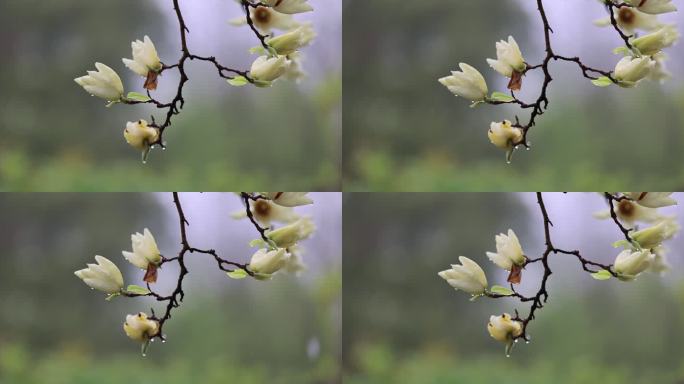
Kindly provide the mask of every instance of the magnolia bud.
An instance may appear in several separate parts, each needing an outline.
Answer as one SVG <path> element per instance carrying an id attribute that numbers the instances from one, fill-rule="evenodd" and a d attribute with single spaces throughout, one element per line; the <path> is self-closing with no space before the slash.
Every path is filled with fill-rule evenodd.
<path id="1" fill-rule="evenodd" d="M 278 271 L 285 266 L 290 256 L 283 247 L 270 251 L 266 249 L 260 249 L 254 253 L 248 266 L 249 270 L 257 274 L 266 275 L 270 275 Z"/>
<path id="2" fill-rule="evenodd" d="M 643 249 L 651 249 L 656 247 L 666 240 L 671 238 L 679 229 L 679 225 L 670 218 L 666 218 L 657 224 L 653 226 L 631 233 L 631 238 L 637 242 Z"/>
<path id="3" fill-rule="evenodd" d="M 145 227 L 143 234 L 137 233 L 131 235 L 132 248 L 132 252 L 122 251 L 123 256 L 132 264 L 141 269 L 147 269 L 150 263 L 157 265 L 162 261 L 161 255 L 154 238 L 150 231 Z"/>
<path id="4" fill-rule="evenodd" d="M 500 316 L 491 316 L 487 328 L 491 336 L 497 341 L 509 343 L 516 337 L 520 336 L 523 330 L 522 323 L 511 319 L 511 316 L 507 313 L 505 313 Z"/>
<path id="5" fill-rule="evenodd" d="M 624 194 L 628 197 L 633 200 L 640 205 L 644 207 L 653 208 L 658 208 L 668 206 L 676 205 L 677 201 L 671 197 L 672 192 L 625 192 Z"/>
<path id="6" fill-rule="evenodd" d="M 88 268 L 76 271 L 75 274 L 78 278 L 82 279 L 86 284 L 92 288 L 111 294 L 119 292 L 123 289 L 124 284 L 122 274 L 115 264 L 103 256 L 96 255 L 95 258 L 98 264 L 87 264 Z"/>
<path id="7" fill-rule="evenodd" d="M 670 2 L 672 0 L 626 0 L 627 3 L 631 4 L 636 7 L 639 11 L 650 14 L 660 14 L 664 13 L 673 12 L 677 10 L 676 6 Z"/>
<path id="8" fill-rule="evenodd" d="M 88 75 L 80 77 L 75 79 L 75 82 L 84 88 L 88 92 L 93 95 L 104 99 L 111 102 L 119 101 L 123 96 L 124 91 L 122 81 L 116 72 L 106 65 L 98 62 L 94 64 L 98 71 L 87 71 Z"/>
<path id="9" fill-rule="evenodd" d="M 307 0 L 263 0 L 262 3 L 272 7 L 277 11 L 281 13 L 289 14 L 293 14 L 307 12 L 314 10 L 307 2 Z"/>
<path id="10" fill-rule="evenodd" d="M 459 63 L 462 72 L 453 71 L 451 76 L 440 78 L 438 81 L 454 94 L 462 97 L 471 101 L 483 101 L 487 97 L 488 89 L 485 79 L 479 71 L 466 63 Z"/>
<path id="11" fill-rule="evenodd" d="M 308 45 L 316 35 L 310 24 L 304 24 L 291 31 L 267 40 L 268 45 L 274 49 L 280 55 L 288 55 L 303 47 Z"/>
<path id="12" fill-rule="evenodd" d="M 131 43 L 133 59 L 122 59 L 124 64 L 132 71 L 143 77 L 147 77 L 149 72 L 158 72 L 162 69 L 162 65 L 154 44 L 148 36 L 144 36 L 144 41 L 137 40 Z"/>
<path id="13" fill-rule="evenodd" d="M 632 41 L 632 45 L 639 50 L 641 54 L 650 56 L 655 54 L 665 48 L 673 45 L 679 39 L 679 33 L 674 25 L 665 25 L 655 32 L 637 38 Z"/>
<path id="14" fill-rule="evenodd" d="M 486 253 L 489 259 L 498 266 L 506 270 L 510 271 L 514 264 L 518 266 L 524 265 L 526 259 L 518 239 L 513 230 L 509 228 L 508 235 L 502 233 L 495 236 L 497 253 L 489 252 Z"/>
<path id="15" fill-rule="evenodd" d="M 521 73 L 526 69 L 526 65 L 518 44 L 512 36 L 509 36 L 507 42 L 503 40 L 496 43 L 497 56 L 497 60 L 491 59 L 486 59 L 489 65 L 498 72 L 504 76 L 511 78 L 514 72 Z"/>
<path id="16" fill-rule="evenodd" d="M 627 88 L 635 87 L 638 82 L 650 74 L 650 72 L 655 66 L 655 61 L 646 56 L 637 58 L 626 56 L 619 61 L 615 67 L 614 74 L 615 79 L 618 80 L 620 86 Z"/>
<path id="17" fill-rule="evenodd" d="M 127 336 L 133 340 L 141 342 L 146 342 L 159 333 L 159 325 L 158 321 L 149 319 L 145 313 L 141 312 L 140 313 L 127 315 L 124 323 L 123 328 Z"/>
<path id="18" fill-rule="evenodd" d="M 459 259 L 462 265 L 452 265 L 451 269 L 445 270 L 438 273 L 438 275 L 447 281 L 450 285 L 456 289 L 459 289 L 472 295 L 480 295 L 484 293 L 488 285 L 485 274 L 481 267 L 475 262 L 464 256 L 460 256 Z"/>
<path id="19" fill-rule="evenodd" d="M 614 269 L 617 274 L 619 279 L 625 281 L 633 280 L 638 274 L 646 270 L 650 265 L 655 256 L 648 250 L 634 251 L 628 249 L 621 252 L 616 258 L 614 264 Z"/>
<path id="20" fill-rule="evenodd" d="M 257 80 L 270 82 L 278 78 L 284 74 L 288 67 L 288 60 L 285 56 L 281 56 L 270 58 L 266 56 L 259 56 L 253 63 L 250 70 L 251 77 Z"/>
<path id="21" fill-rule="evenodd" d="M 271 200 L 275 203 L 281 206 L 288 207 L 293 207 L 305 205 L 313 204 L 313 200 L 307 196 L 308 192 L 262 192 L 263 195 Z"/>
<path id="22" fill-rule="evenodd" d="M 153 127 L 148 126 L 147 121 L 142 119 L 135 122 L 127 122 L 126 127 L 124 130 L 124 137 L 128 144 L 137 149 L 142 151 L 143 160 L 145 160 L 150 148 L 151 144 L 155 142 L 159 139 L 159 130 Z"/>
<path id="23" fill-rule="evenodd" d="M 287 248 L 293 246 L 299 241 L 309 237 L 316 227 L 309 217 L 304 217 L 292 223 L 267 233 L 267 237 L 275 243 L 279 248 Z"/>

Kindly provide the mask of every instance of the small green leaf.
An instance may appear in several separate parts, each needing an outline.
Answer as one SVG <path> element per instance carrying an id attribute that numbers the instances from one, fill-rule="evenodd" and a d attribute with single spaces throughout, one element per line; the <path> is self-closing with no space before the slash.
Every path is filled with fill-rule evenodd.
<path id="1" fill-rule="evenodd" d="M 118 293 L 109 294 L 105 299 L 106 301 L 110 301 L 116 297 L 121 295 L 121 293 L 116 292 Z"/>
<path id="2" fill-rule="evenodd" d="M 251 247 L 263 247 L 267 245 L 267 243 L 262 239 L 255 239 L 251 241 L 250 240 L 249 245 Z"/>
<path id="3" fill-rule="evenodd" d="M 151 98 L 146 95 L 140 93 L 134 92 L 129 92 L 126 97 L 129 100 L 141 102 L 145 102 L 151 100 Z"/>
<path id="4" fill-rule="evenodd" d="M 238 87 L 243 86 L 249 83 L 249 81 L 243 76 L 237 76 L 235 77 L 227 80 L 228 84 Z"/>
<path id="5" fill-rule="evenodd" d="M 497 285 L 495 285 L 491 287 L 490 292 L 496 294 L 504 296 L 509 296 L 514 294 L 514 291 L 505 287 Z"/>
<path id="6" fill-rule="evenodd" d="M 607 280 L 611 278 L 612 276 L 612 274 L 607 270 L 601 270 L 599 271 L 591 274 L 592 277 L 597 280 Z"/>
<path id="7" fill-rule="evenodd" d="M 506 102 L 511 102 L 515 100 L 515 98 L 507 94 L 500 92 L 496 91 L 498 92 L 493 92 L 490 97 L 490 100 L 494 101 L 508 103 Z"/>
<path id="8" fill-rule="evenodd" d="M 267 51 L 261 46 L 256 46 L 251 48 L 250 47 L 249 53 L 254 54 L 263 54 Z"/>
<path id="9" fill-rule="evenodd" d="M 242 279 L 250 275 L 244 270 L 242 269 L 237 269 L 232 271 L 225 274 L 229 275 L 227 276 L 233 279 Z"/>
<path id="10" fill-rule="evenodd" d="M 613 82 L 610 78 L 606 76 L 603 76 L 598 78 L 591 81 L 595 86 L 601 87 L 605 87 L 609 86 L 613 84 Z"/>
<path id="11" fill-rule="evenodd" d="M 631 53 L 629 49 L 625 46 L 622 46 L 615 48 L 613 51 L 614 54 L 621 54 L 626 55 Z"/>
<path id="12" fill-rule="evenodd" d="M 146 288 L 141 286 L 135 285 L 130 285 L 126 288 L 126 292 L 133 294 L 142 295 L 146 295 L 150 293 L 150 291 Z"/>

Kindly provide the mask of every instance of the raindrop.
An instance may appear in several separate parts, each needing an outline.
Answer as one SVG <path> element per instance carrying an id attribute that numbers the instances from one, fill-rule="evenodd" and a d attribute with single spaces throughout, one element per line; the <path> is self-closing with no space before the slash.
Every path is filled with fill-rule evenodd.
<path id="1" fill-rule="evenodd" d="M 513 342 L 518 343 L 519 340 L 517 339 Z"/>
<path id="2" fill-rule="evenodd" d="M 162 150 L 165 151 L 166 149 L 166 147 L 162 147 Z"/>
<path id="3" fill-rule="evenodd" d="M 527 152 L 528 151 L 532 148 L 528 146 L 529 147 L 526 147 Z"/>
<path id="4" fill-rule="evenodd" d="M 527 342 L 526 340 L 526 344 L 529 344 L 530 343 L 529 339 Z"/>
<path id="5" fill-rule="evenodd" d="M 507 164 L 511 164 L 511 161 L 509 160 L 506 161 Z"/>
<path id="6" fill-rule="evenodd" d="M 145 164 L 148 162 L 145 160 L 143 160 L 142 163 Z"/>
<path id="7" fill-rule="evenodd" d="M 506 354 L 506 357 L 509 358 L 510 358 L 510 354 Z"/>
<path id="8" fill-rule="evenodd" d="M 147 356 L 146 353 L 142 353 L 142 357 L 146 357 Z"/>
<path id="9" fill-rule="evenodd" d="M 166 340 L 164 339 L 162 339 L 162 343 L 166 343 Z"/>

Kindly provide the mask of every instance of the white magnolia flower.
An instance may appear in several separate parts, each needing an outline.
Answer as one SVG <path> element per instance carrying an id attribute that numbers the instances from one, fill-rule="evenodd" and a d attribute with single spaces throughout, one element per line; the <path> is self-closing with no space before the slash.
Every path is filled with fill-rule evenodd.
<path id="1" fill-rule="evenodd" d="M 665 25 L 656 31 L 637 38 L 632 41 L 632 45 L 639 50 L 641 54 L 649 56 L 654 55 L 663 49 L 672 46 L 679 38 L 679 33 L 674 25 Z"/>
<path id="2" fill-rule="evenodd" d="M 291 15 L 285 14 L 277 11 L 269 7 L 259 6 L 250 9 L 250 15 L 255 27 L 263 33 L 268 33 L 275 29 L 286 31 L 295 28 L 301 24 L 295 21 Z M 242 17 L 230 21 L 230 23 L 236 26 L 239 26 L 247 24 L 247 17 Z"/>
<path id="3" fill-rule="evenodd" d="M 438 80 L 441 84 L 448 88 L 449 91 L 456 95 L 472 101 L 482 101 L 486 99 L 488 92 L 488 88 L 485 79 L 479 71 L 473 67 L 465 63 L 459 63 L 459 67 L 461 68 L 461 72 L 453 71 L 451 76 L 443 77 Z"/>
<path id="4" fill-rule="evenodd" d="M 122 251 L 123 257 L 137 267 L 143 269 L 147 269 L 150 263 L 156 265 L 162 261 L 161 255 L 154 238 L 150 231 L 145 227 L 143 234 L 137 233 L 131 235 L 132 248 L 132 252 Z"/>
<path id="5" fill-rule="evenodd" d="M 271 251 L 262 248 L 255 252 L 252 257 L 248 266 L 249 270 L 257 274 L 264 275 L 270 275 L 278 271 L 286 265 L 290 256 L 283 247 Z"/>
<path id="6" fill-rule="evenodd" d="M 662 246 L 658 246 L 652 250 L 654 257 L 651 263 L 649 270 L 656 273 L 663 273 L 667 271 L 671 268 L 666 255 L 667 251 L 665 247 L 661 245 Z"/>
<path id="7" fill-rule="evenodd" d="M 150 72 L 159 72 L 162 68 L 162 64 L 152 41 L 148 36 L 144 36 L 144 41 L 136 40 L 131 43 L 133 59 L 122 59 L 123 62 L 130 70 L 143 77 L 147 77 Z"/>
<path id="8" fill-rule="evenodd" d="M 267 44 L 275 50 L 280 55 L 288 55 L 307 45 L 315 38 L 316 34 L 310 24 L 303 24 L 295 29 L 281 35 L 266 40 Z"/>
<path id="9" fill-rule="evenodd" d="M 88 268 L 76 271 L 75 270 L 75 275 L 86 283 L 89 287 L 111 294 L 119 292 L 123 289 L 124 282 L 122 274 L 115 264 L 103 256 L 96 255 L 95 258 L 98 264 L 87 264 Z"/>
<path id="10" fill-rule="evenodd" d="M 159 330 L 159 323 L 155 320 L 149 319 L 145 313 L 141 312 L 140 313 L 127 315 L 124 323 L 123 328 L 127 336 L 133 340 L 141 342 L 147 341 L 158 334 Z"/>
<path id="11" fill-rule="evenodd" d="M 467 257 L 459 256 L 460 265 L 452 265 L 450 269 L 439 272 L 438 275 L 447 281 L 454 289 L 459 289 L 472 295 L 480 295 L 484 293 L 488 285 L 485 273 L 477 263 Z"/>
<path id="12" fill-rule="evenodd" d="M 508 343 L 512 342 L 513 339 L 521 335 L 523 330 L 522 323 L 518 321 L 512 320 L 511 316 L 507 313 L 505 313 L 500 316 L 491 316 L 487 327 L 488 331 L 493 338 L 498 341 Z"/>
<path id="13" fill-rule="evenodd" d="M 619 81 L 619 85 L 626 88 L 634 87 L 639 81 L 648 76 L 656 64 L 654 60 L 647 56 L 637 58 L 629 56 L 626 56 L 619 61 L 615 67 L 614 74 L 615 79 Z"/>
<path id="14" fill-rule="evenodd" d="M 142 151 L 143 161 L 145 159 L 150 149 L 151 144 L 156 142 L 159 138 L 159 130 L 153 127 L 148 126 L 147 120 L 142 119 L 135 122 L 127 122 L 126 127 L 124 130 L 124 137 L 128 144 L 137 149 Z"/>
<path id="15" fill-rule="evenodd" d="M 640 11 L 635 8 L 627 7 L 621 7 L 616 14 L 616 20 L 619 27 L 623 30 L 631 34 L 638 29 L 646 31 L 651 31 L 657 29 L 663 25 L 658 19 L 657 16 L 648 14 Z M 601 27 L 611 26 L 611 21 L 609 17 L 594 21 L 594 24 Z"/>
<path id="16" fill-rule="evenodd" d="M 315 225 L 309 217 L 303 217 L 294 222 L 277 229 L 267 232 L 267 237 L 273 241 L 278 247 L 285 248 L 293 246 L 298 242 L 307 238 L 312 234 L 315 229 Z"/>
<path id="17" fill-rule="evenodd" d="M 671 238 L 676 234 L 679 229 L 679 225 L 671 218 L 665 218 L 657 224 L 653 226 L 634 232 L 630 235 L 632 239 L 639 243 L 640 246 L 645 249 L 652 249 L 660 245 L 662 242 Z"/>
<path id="18" fill-rule="evenodd" d="M 670 196 L 674 193 L 672 192 L 625 192 L 624 194 L 630 198 L 635 201 L 640 205 L 644 207 L 652 208 L 656 208 L 669 206 L 676 205 L 677 201 Z"/>
<path id="19" fill-rule="evenodd" d="M 284 74 L 287 69 L 289 62 L 286 56 L 279 56 L 270 58 L 267 56 L 259 56 L 253 63 L 250 70 L 251 77 L 256 80 L 269 82 L 275 80 Z"/>
<path id="20" fill-rule="evenodd" d="M 281 206 L 288 207 L 293 207 L 306 205 L 313 204 L 313 200 L 307 196 L 308 192 L 262 192 L 263 195 L 271 200 L 275 203 Z"/>
<path id="21" fill-rule="evenodd" d="M 658 213 L 657 209 L 644 207 L 631 200 L 623 199 L 618 202 L 614 207 L 616 215 L 621 222 L 630 226 L 632 226 L 637 222 L 653 223 L 662 220 L 664 217 Z M 610 210 L 604 210 L 593 214 L 594 217 L 598 219 L 610 219 L 611 217 Z"/>
<path id="22" fill-rule="evenodd" d="M 272 202 L 272 201 L 264 199 L 259 199 L 255 201 L 250 201 L 250 210 L 257 221 L 262 224 L 268 226 L 274 221 L 285 223 L 290 223 L 301 217 L 294 212 L 293 208 L 281 206 Z M 243 209 L 232 214 L 232 217 L 236 219 L 241 219 L 247 217 L 245 210 Z"/>
<path id="23" fill-rule="evenodd" d="M 518 239 L 513 230 L 509 228 L 508 235 L 502 233 L 495 236 L 497 253 L 489 252 L 486 253 L 489 259 L 498 266 L 506 270 L 510 271 L 514 264 L 518 266 L 524 265 L 526 259 Z"/>
<path id="24" fill-rule="evenodd" d="M 487 63 L 495 70 L 504 76 L 511 78 L 514 72 L 521 73 L 526 69 L 526 65 L 518 44 L 512 36 L 509 36 L 507 41 L 502 40 L 496 43 L 497 55 L 497 60 L 487 58 Z"/>
<path id="25" fill-rule="evenodd" d="M 620 279 L 624 281 L 632 280 L 640 273 L 649 268 L 655 256 L 648 250 L 635 251 L 628 249 L 622 251 L 616 258 L 614 264 L 614 269 Z"/>
<path id="26" fill-rule="evenodd" d="M 74 79 L 77 84 L 81 86 L 92 95 L 99 97 L 111 102 L 119 101 L 123 96 L 124 91 L 122 82 L 119 76 L 113 69 L 106 65 L 99 62 L 95 64 L 97 71 L 87 71 L 88 75 Z"/>
<path id="27" fill-rule="evenodd" d="M 505 120 L 502 122 L 492 122 L 488 131 L 488 137 L 492 143 L 497 147 L 507 151 L 507 160 L 510 161 L 515 146 L 523 140 L 523 132 L 521 128 L 512 126 L 512 124 L 509 120 Z"/>
<path id="28" fill-rule="evenodd" d="M 667 56 L 664 52 L 660 52 L 652 56 L 656 64 L 649 75 L 649 79 L 662 83 L 673 75 L 668 71 L 666 66 Z"/>
<path id="29" fill-rule="evenodd" d="M 631 4 L 636 7 L 639 11 L 644 12 L 650 14 L 660 14 L 664 13 L 673 12 L 677 10 L 676 6 L 672 4 L 671 0 L 626 0 L 626 2 Z"/>
<path id="30" fill-rule="evenodd" d="M 293 14 L 306 12 L 313 11 L 313 8 L 307 2 L 307 0 L 263 0 L 262 3 L 272 7 L 277 11 L 281 13 L 289 14 Z"/>

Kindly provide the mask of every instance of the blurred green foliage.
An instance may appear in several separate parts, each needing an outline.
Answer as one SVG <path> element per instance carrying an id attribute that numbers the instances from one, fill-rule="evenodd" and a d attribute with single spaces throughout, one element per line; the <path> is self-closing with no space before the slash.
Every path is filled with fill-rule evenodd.
<path id="1" fill-rule="evenodd" d="M 263 189 L 296 190 L 340 190 L 340 131 L 341 77 L 339 73 L 324 74 L 319 80 L 310 79 L 299 85 L 281 81 L 270 89 L 234 88 L 227 85 L 217 91 L 202 86 L 202 78 L 214 75 L 214 69 L 205 63 L 189 62 L 188 69 L 191 80 L 185 88 L 186 106 L 165 134 L 167 151 L 153 150 L 147 165 L 141 164 L 139 153 L 127 145 L 122 134 L 126 122 L 148 117 L 154 110 L 148 106 L 116 106 L 106 109 L 102 100 L 90 97 L 72 81 L 92 68 L 95 61 L 110 64 L 122 77 L 126 91 L 140 91 L 141 84 L 122 66 L 121 57 L 130 57 L 130 41 L 147 34 L 152 36 L 160 52 L 177 52 L 179 42 L 171 27 L 175 21 L 164 17 L 155 2 L 128 0 L 104 3 L 75 0 L 40 1 L 34 0 L 8 0 L 0 3 L 0 44 L 4 53 L 0 63 L 0 190 L 21 191 L 125 191 Z M 160 81 L 160 94 L 175 88 L 175 74 L 168 73 Z M 162 54 L 162 61 L 176 61 Z M 224 82 L 216 77 L 212 82 Z"/>
<path id="2" fill-rule="evenodd" d="M 146 357 L 140 356 L 140 346 L 125 337 L 122 327 L 125 314 L 161 307 L 150 299 L 117 299 L 107 303 L 102 293 L 88 289 L 73 273 L 97 254 L 108 256 L 121 267 L 126 283 L 135 283 L 136 271 L 121 260 L 121 249 L 131 246 L 128 240 L 132 231 L 148 226 L 153 230 L 162 251 L 177 243 L 176 217 L 170 218 L 158 198 L 145 194 L 6 194 L 0 200 L 0 228 L 4 229 L 0 242 L 0 348 L 0 384 L 160 383 L 338 383 L 340 375 L 340 337 L 341 275 L 338 264 L 298 278 L 287 274 L 267 282 L 230 280 L 208 260 L 194 257 L 188 260 L 190 271 L 184 285 L 186 299 L 164 328 L 169 342 L 152 344 Z M 157 288 L 164 293 L 173 283 L 167 279 L 178 270 L 172 264 L 162 270 Z M 318 236 L 337 236 L 320 229 Z M 236 221 L 234 225 L 248 225 L 243 221 Z M 216 231 L 230 230 L 221 226 Z M 160 229 L 169 228 L 170 235 Z"/>
<path id="3" fill-rule="evenodd" d="M 431 193 L 395 194 L 355 193 L 344 195 L 344 316 L 343 362 L 346 382 L 355 384 L 378 383 L 477 384 L 500 383 L 521 384 L 538 383 L 607 384 L 638 383 L 681 384 L 684 380 L 684 358 L 681 350 L 684 339 L 684 285 L 680 270 L 675 269 L 664 279 L 651 274 L 629 284 L 616 281 L 599 282 L 582 273 L 574 262 L 563 265 L 562 257 L 552 258 L 554 273 L 549 281 L 550 298 L 530 327 L 532 343 L 516 345 L 510 358 L 505 357 L 503 345 L 491 339 L 486 330 L 488 316 L 518 309 L 525 315 L 528 307 L 510 300 L 478 300 L 470 303 L 467 296 L 450 288 L 436 273 L 457 261 L 459 254 L 471 257 L 485 269 L 491 286 L 506 279 L 483 255 L 494 248 L 494 234 L 514 227 L 528 255 L 536 255 L 543 245 L 529 240 L 542 229 L 540 217 L 529 215 L 516 196 L 506 194 L 472 193 L 449 194 Z M 600 255 L 600 246 L 578 235 L 570 245 L 589 255 Z M 542 271 L 526 268 L 523 282 L 537 279 Z M 566 225 L 563 217 L 552 217 L 555 225 Z M 673 248 L 672 257 L 682 254 Z M 561 244 L 567 240 L 555 238 Z"/>
<path id="4" fill-rule="evenodd" d="M 486 133 L 491 121 L 512 120 L 516 112 L 524 122 L 528 116 L 515 108 L 485 105 L 471 110 L 467 101 L 455 97 L 436 81 L 458 67 L 459 62 L 469 63 L 483 72 L 492 92 L 503 83 L 487 65 L 484 58 L 495 56 L 494 42 L 513 34 L 524 49 L 539 45 L 541 23 L 522 10 L 519 2 L 494 0 L 470 1 L 425 0 L 416 2 L 345 0 L 344 19 L 353 22 L 354 28 L 344 28 L 344 57 L 343 62 L 345 119 L 344 124 L 343 167 L 345 191 L 446 191 L 617 190 L 641 185 L 653 190 L 676 190 L 684 187 L 684 88 L 677 72 L 669 88 L 650 82 L 631 90 L 614 87 L 598 89 L 582 79 L 576 68 L 569 64 L 553 63 L 551 70 L 555 80 L 551 85 L 549 108 L 531 132 L 532 151 L 517 151 L 511 164 L 506 164 L 503 153 L 489 142 Z M 613 53 L 594 50 L 588 59 L 588 63 L 613 60 Z M 533 93 L 525 100 L 536 98 L 536 80 L 528 75 L 523 89 Z M 575 22 L 592 29 L 591 17 Z M 553 38 L 569 33 L 559 26 Z M 527 50 L 529 62 L 536 63 L 538 57 Z M 578 5 L 578 13 L 586 1 L 574 0 Z M 563 46 L 557 44 L 558 52 L 565 53 Z"/>

